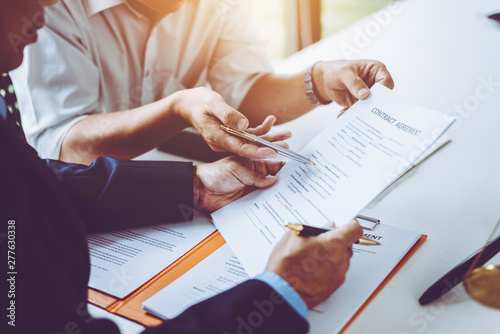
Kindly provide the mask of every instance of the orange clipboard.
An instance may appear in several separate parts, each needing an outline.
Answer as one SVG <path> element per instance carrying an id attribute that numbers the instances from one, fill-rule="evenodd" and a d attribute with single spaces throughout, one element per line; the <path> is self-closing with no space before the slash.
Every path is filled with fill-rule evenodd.
<path id="1" fill-rule="evenodd" d="M 142 305 L 145 301 L 188 271 L 226 243 L 226 242 L 217 230 L 169 266 L 163 270 L 139 288 L 124 298 L 120 299 L 91 288 L 88 289 L 88 299 L 90 303 L 106 310 L 111 313 L 122 316 L 130 320 L 138 323 L 144 326 L 154 327 L 159 325 L 164 321 L 156 317 L 147 313 L 142 309 Z M 423 243 L 428 236 L 423 234 L 419 238 L 388 275 L 339 332 L 342 333 L 347 329 L 366 307 L 409 259 Z"/>

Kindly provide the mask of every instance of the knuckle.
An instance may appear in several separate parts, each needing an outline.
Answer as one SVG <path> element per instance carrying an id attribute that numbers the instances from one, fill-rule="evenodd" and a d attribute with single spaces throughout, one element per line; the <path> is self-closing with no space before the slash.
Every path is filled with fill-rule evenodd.
<path id="1" fill-rule="evenodd" d="M 195 87 L 197 88 L 193 88 L 192 91 L 195 94 L 201 96 L 206 96 L 209 92 L 209 90 L 205 87 Z"/>
<path id="2" fill-rule="evenodd" d="M 219 141 L 217 136 L 216 136 L 212 134 L 208 134 L 205 138 L 206 143 L 210 146 L 213 147 L 213 146 L 217 146 Z"/>
<path id="3" fill-rule="evenodd" d="M 232 151 L 239 156 L 243 156 L 248 155 L 250 154 L 245 154 L 246 152 L 243 147 L 242 145 L 236 145 L 232 147 Z M 237 163 L 236 161 L 232 161 L 232 163 L 236 165 Z"/>
<path id="4" fill-rule="evenodd" d="M 233 111 L 229 109 L 225 109 L 227 110 L 224 110 L 221 116 L 222 118 L 221 120 L 225 123 L 230 120 L 232 112 Z"/>
<path id="5" fill-rule="evenodd" d="M 341 65 L 341 66 L 338 71 L 340 77 L 348 77 L 352 76 L 353 71 L 352 64 L 347 64 L 345 65 Z"/>
<path id="6" fill-rule="evenodd" d="M 220 147 L 215 145 L 210 145 L 209 143 L 210 148 L 215 152 L 222 152 L 226 151 L 224 149 Z"/>
<path id="7" fill-rule="evenodd" d="M 348 82 L 351 86 L 355 86 L 364 85 L 364 84 L 363 80 L 356 75 L 349 79 Z"/>

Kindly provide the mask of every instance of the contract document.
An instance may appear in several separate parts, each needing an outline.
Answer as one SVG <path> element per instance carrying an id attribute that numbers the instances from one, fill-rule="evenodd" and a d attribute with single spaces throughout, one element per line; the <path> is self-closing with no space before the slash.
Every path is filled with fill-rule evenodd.
<path id="1" fill-rule="evenodd" d="M 416 161 L 453 123 L 441 113 L 411 104 L 381 84 L 374 84 L 368 98 L 357 102 L 342 116 L 305 146 L 299 153 L 313 161 L 316 165 L 307 165 L 296 162 L 288 162 L 279 173 L 279 181 L 271 188 L 256 191 L 228 205 L 212 214 L 213 222 L 251 277 L 263 271 L 272 248 L 287 230 L 284 225 L 285 221 L 317 226 L 323 226 L 332 221 L 339 226 L 349 222 L 373 199 Z"/>
<path id="2" fill-rule="evenodd" d="M 308 319 L 310 323 L 312 334 L 335 333 L 339 332 L 365 303 L 419 238 L 422 234 L 384 225 L 379 225 L 372 231 L 365 231 L 365 236 L 380 241 L 384 247 L 374 247 L 358 245 L 353 246 L 354 255 L 351 260 L 350 267 L 344 284 L 328 299 L 314 309 L 309 311 Z M 225 244 L 189 271 L 151 297 L 143 303 L 143 310 L 163 319 L 170 319 L 177 316 L 189 307 L 228 289 L 247 279 L 247 275 L 227 244 Z"/>
<path id="3" fill-rule="evenodd" d="M 90 256 L 91 270 L 89 282 L 90 287 L 116 297 L 123 298 L 141 286 L 216 230 L 208 216 L 196 213 L 192 222 L 184 222 L 144 227 L 119 231 L 89 235 L 88 240 Z"/>
<path id="4" fill-rule="evenodd" d="M 247 279 L 248 276 L 236 257 L 234 255 L 226 243 L 217 250 L 179 278 L 161 290 L 143 303 L 143 309 L 152 314 L 164 319 L 170 319 L 177 316 L 189 307 L 199 302 L 231 288 L 241 282 Z"/>

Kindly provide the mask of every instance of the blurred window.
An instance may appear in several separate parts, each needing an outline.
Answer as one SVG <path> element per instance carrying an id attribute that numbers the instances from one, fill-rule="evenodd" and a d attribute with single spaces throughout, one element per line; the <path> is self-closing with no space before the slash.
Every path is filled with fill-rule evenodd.
<path id="1" fill-rule="evenodd" d="M 273 60 L 281 59 L 299 50 L 318 39 L 331 35 L 364 17 L 386 6 L 395 0 L 252 0 L 256 20 L 262 34 L 271 41 L 270 55 Z M 319 16 L 320 24 L 316 21 Z"/>

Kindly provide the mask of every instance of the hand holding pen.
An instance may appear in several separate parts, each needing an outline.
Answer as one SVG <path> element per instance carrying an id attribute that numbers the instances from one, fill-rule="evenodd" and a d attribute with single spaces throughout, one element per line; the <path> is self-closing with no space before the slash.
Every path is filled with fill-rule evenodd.
<path id="1" fill-rule="evenodd" d="M 258 145 L 270 148 L 277 152 L 279 154 L 296 161 L 310 165 L 315 165 L 314 163 L 305 157 L 284 147 L 282 147 L 274 143 L 272 143 L 264 139 L 264 136 L 260 137 L 251 133 L 243 131 L 239 131 L 223 125 L 220 125 L 220 129 L 228 133 Z"/>
<path id="2" fill-rule="evenodd" d="M 363 234 L 361 227 L 355 220 L 343 226 L 335 229 L 316 237 L 307 238 L 297 237 L 295 233 L 286 233 L 276 245 L 271 254 L 265 270 L 273 272 L 282 277 L 299 295 L 309 308 L 313 308 L 326 299 L 344 282 L 346 273 L 349 266 L 349 260 L 352 255 L 352 244 L 358 240 Z"/>
<path id="3" fill-rule="evenodd" d="M 263 159 L 276 157 L 276 152 L 272 149 L 251 144 L 249 142 L 226 133 L 220 130 L 220 125 L 227 126 L 240 131 L 244 131 L 262 138 L 273 143 L 287 148 L 288 146 L 285 141 L 291 137 L 290 131 L 282 131 L 277 133 L 269 134 L 268 133 L 276 121 L 276 117 L 272 116 L 268 116 L 261 124 L 254 128 L 249 128 L 249 121 L 242 113 L 228 105 L 222 96 L 204 87 L 198 87 L 196 88 L 183 90 L 176 93 L 175 113 L 186 127 L 191 125 L 198 132 L 213 151 L 218 152 L 231 152 L 237 155 L 250 159 Z"/>
<path id="4" fill-rule="evenodd" d="M 297 223 L 285 223 L 285 226 L 296 233 L 299 236 L 306 237 L 313 236 L 317 236 L 324 233 L 331 231 L 333 229 L 315 227 L 301 224 Z M 354 243 L 356 244 L 370 246 L 375 246 L 382 244 L 377 241 L 363 237 L 362 237 Z"/>

